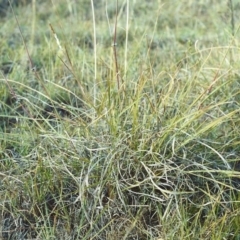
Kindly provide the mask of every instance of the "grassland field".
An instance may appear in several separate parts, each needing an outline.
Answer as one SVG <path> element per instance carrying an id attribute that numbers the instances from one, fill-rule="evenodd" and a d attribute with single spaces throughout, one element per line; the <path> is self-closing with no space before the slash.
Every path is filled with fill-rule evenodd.
<path id="1" fill-rule="evenodd" d="M 140 0 L 99 1 L 95 0 L 42 0 L 4 1 L 0 2 L 0 150 L 0 240 L 40 239 L 81 240 L 226 240 L 240 240 L 240 235 L 240 74 L 239 70 L 240 4 L 237 0 Z"/>

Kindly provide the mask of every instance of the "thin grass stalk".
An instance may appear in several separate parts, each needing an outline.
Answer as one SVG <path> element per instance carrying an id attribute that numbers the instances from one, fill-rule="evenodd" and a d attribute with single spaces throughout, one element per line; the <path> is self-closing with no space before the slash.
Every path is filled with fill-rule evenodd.
<path id="1" fill-rule="evenodd" d="M 236 35 L 235 34 L 235 21 L 234 12 L 232 0 L 229 0 L 229 6 L 231 13 L 231 24 L 232 36 Z"/>
<path id="2" fill-rule="evenodd" d="M 109 33 L 110 37 L 112 35 L 112 31 L 111 30 L 109 18 L 108 14 L 107 5 L 108 5 L 107 0 L 106 0 L 105 9 L 106 17 L 108 25 Z"/>
<path id="3" fill-rule="evenodd" d="M 29 52 L 32 52 L 34 44 L 35 35 L 36 23 L 36 0 L 32 0 L 32 15 L 33 15 L 32 19 L 31 34 L 31 51 Z"/>
<path id="4" fill-rule="evenodd" d="M 116 2 L 116 12 L 115 23 L 114 28 L 113 45 L 114 61 L 115 62 L 116 78 L 118 90 L 120 89 L 120 76 L 118 63 L 117 52 L 116 48 L 117 46 L 117 39 L 116 41 L 117 35 L 117 27 L 118 11 L 118 0 Z"/>
<path id="5" fill-rule="evenodd" d="M 96 33 L 96 27 L 95 12 L 93 0 L 91 0 L 92 13 L 93 27 L 93 37 L 94 45 L 93 43 L 94 53 L 94 87 L 93 91 L 94 91 L 93 95 L 94 101 L 93 99 L 94 105 L 95 107 L 96 105 L 96 97 L 97 89 L 96 91 L 97 85 L 97 50 Z"/>
<path id="6" fill-rule="evenodd" d="M 229 0 L 228 4 L 229 4 L 230 11 L 231 15 L 231 25 L 232 37 L 234 40 L 235 32 L 235 20 L 234 13 L 233 4 L 232 0 Z M 233 59 L 233 51 L 230 51 L 230 60 L 232 64 L 234 60 Z"/>
<path id="7" fill-rule="evenodd" d="M 129 0 L 127 0 L 126 3 L 127 4 L 126 7 L 126 33 L 125 46 L 125 50 L 124 65 L 124 78 L 126 82 L 127 73 L 127 69 L 128 63 L 127 58 L 128 60 L 128 45 L 129 29 Z"/>

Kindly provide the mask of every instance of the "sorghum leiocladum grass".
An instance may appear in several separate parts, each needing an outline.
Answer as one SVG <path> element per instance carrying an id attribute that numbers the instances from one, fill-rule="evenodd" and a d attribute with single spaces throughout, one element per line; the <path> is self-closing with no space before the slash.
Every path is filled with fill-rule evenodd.
<path id="1" fill-rule="evenodd" d="M 2 18 L 1 41 L 2 64 L 9 61 L 13 63 L 12 72 L 5 72 L 0 80 L 0 187 L 1 233 L 3 239 L 120 239 L 239 239 L 239 79 L 237 59 L 238 55 L 238 33 L 232 36 L 225 21 L 229 10 L 225 1 L 163 1 L 163 5 L 157 1 L 119 1 L 118 12 L 115 4 L 95 2 L 91 7 L 90 1 L 81 0 L 76 3 L 62 0 L 57 3 L 44 1 L 15 9 L 21 33 L 16 28 L 16 19 L 10 12 L 7 20 Z M 112 45 L 113 28 L 117 26 L 116 45 L 118 68 L 117 70 Z M 22 42 L 23 37 L 34 65 L 34 72 L 29 65 L 29 60 Z M 116 73 L 121 80 L 118 89 Z M 94 24 L 92 16 L 93 10 L 95 14 Z M 96 30 L 93 35 L 93 24 Z"/>

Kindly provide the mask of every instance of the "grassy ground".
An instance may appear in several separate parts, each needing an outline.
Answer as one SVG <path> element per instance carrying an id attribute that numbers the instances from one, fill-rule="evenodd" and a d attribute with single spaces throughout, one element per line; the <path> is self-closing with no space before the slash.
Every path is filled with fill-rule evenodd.
<path id="1" fill-rule="evenodd" d="M 239 49 L 239 3 L 232 1 L 233 9 L 227 0 L 207 0 L 119 1 L 118 16 L 116 25 L 116 1 L 94 1 L 95 20 L 90 1 L 84 0 L 75 1 L 59 0 L 31 4 L 14 9 L 15 16 L 11 11 L 1 20 L 0 39 L 1 62 L 0 95 L 0 227 L 2 239 L 102 239 L 106 240 L 125 239 L 157 240 L 180 239 L 240 239 L 240 196 L 239 191 L 240 149 L 239 106 L 240 102 Z M 117 45 L 113 44 L 115 26 Z M 234 25 L 231 19 L 234 12 Z"/>

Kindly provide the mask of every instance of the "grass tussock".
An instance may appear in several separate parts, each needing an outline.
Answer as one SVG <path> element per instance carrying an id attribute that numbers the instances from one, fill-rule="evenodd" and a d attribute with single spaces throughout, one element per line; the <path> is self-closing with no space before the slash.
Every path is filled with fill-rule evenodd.
<path id="1" fill-rule="evenodd" d="M 239 5 L 231 1 L 145 1 L 118 1 L 118 7 L 113 3 L 81 0 L 77 3 L 62 0 L 49 2 L 23 1 L 19 7 L 13 6 L 13 13 L 8 7 L 1 19 L 0 40 L 1 61 L 0 96 L 0 229 L 2 239 L 127 239 L 157 240 L 174 239 L 240 239 L 240 215 L 239 172 L 240 168 L 239 125 L 239 75 L 238 64 L 239 48 L 238 15 Z"/>

